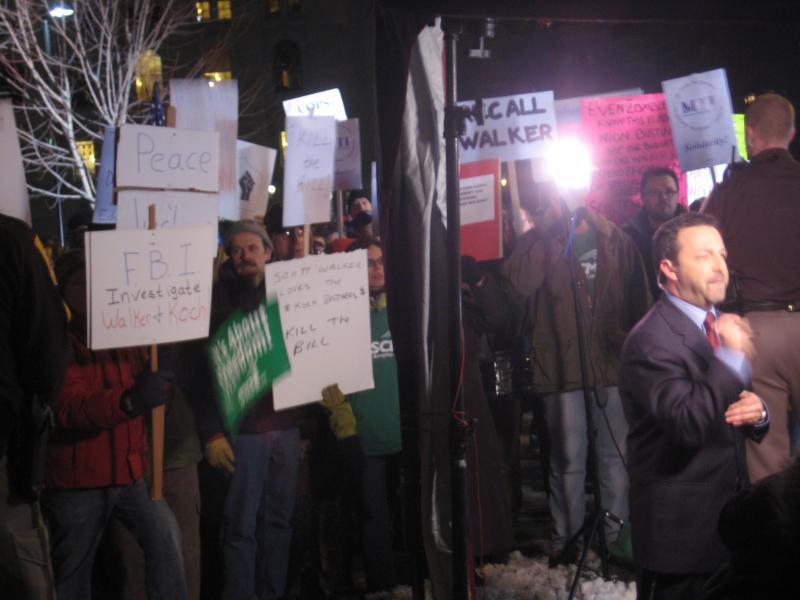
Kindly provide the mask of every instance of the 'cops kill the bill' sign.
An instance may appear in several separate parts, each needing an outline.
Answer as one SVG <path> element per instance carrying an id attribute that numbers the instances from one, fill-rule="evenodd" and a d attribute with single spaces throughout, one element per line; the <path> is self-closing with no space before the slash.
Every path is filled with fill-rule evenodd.
<path id="1" fill-rule="evenodd" d="M 213 371 L 217 400 L 229 431 L 235 432 L 246 410 L 270 388 L 275 380 L 287 372 L 290 368 L 282 332 L 277 301 L 265 301 L 257 309 L 248 313 L 237 310 L 223 323 L 209 342 L 207 349 Z"/>
<path id="2" fill-rule="evenodd" d="M 553 92 L 547 91 L 484 99 L 483 104 L 483 112 L 484 124 L 479 126 L 473 117 L 466 122 L 466 132 L 459 140 L 460 163 L 465 163 L 488 159 L 498 159 L 506 161 L 536 158 L 545 154 L 549 144 L 556 138 L 556 123 Z M 459 102 L 460 106 L 472 107 L 475 101 Z"/>
<path id="3" fill-rule="evenodd" d="M 208 336 L 212 277 L 212 262 L 217 249 L 216 226 L 198 225 L 158 230 L 104 231 L 88 233 L 86 237 L 87 272 L 87 296 L 89 313 L 88 336 L 90 347 L 95 350 L 155 344 L 202 338 Z"/>

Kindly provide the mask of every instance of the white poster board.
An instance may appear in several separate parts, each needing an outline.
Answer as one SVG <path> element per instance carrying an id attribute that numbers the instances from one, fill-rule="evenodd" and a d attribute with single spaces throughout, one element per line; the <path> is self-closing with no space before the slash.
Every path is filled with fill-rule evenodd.
<path id="1" fill-rule="evenodd" d="M 491 175 L 482 175 L 474 177 L 460 178 L 460 222 L 462 226 L 480 222 L 491 221 L 495 220 L 495 177 Z"/>
<path id="2" fill-rule="evenodd" d="M 171 105 L 176 108 L 176 128 L 219 132 L 219 177 L 218 181 L 219 201 L 219 213 L 221 218 L 232 220 L 239 220 L 239 196 L 237 179 L 236 152 L 238 129 L 238 114 L 239 104 L 238 84 L 236 80 L 224 80 L 215 82 L 212 88 L 205 79 L 193 79 L 189 80 L 171 79 L 169 85 Z"/>
<path id="3" fill-rule="evenodd" d="M 271 263 L 266 266 L 266 286 L 269 296 L 278 299 L 284 339 L 291 366 L 291 373 L 277 382 L 273 388 L 275 409 L 280 409 L 320 401 L 322 387 L 335 383 L 347 394 L 374 387 L 372 371 L 371 337 L 366 249 L 354 252 L 312 256 L 300 259 Z"/>
<path id="4" fill-rule="evenodd" d="M 87 339 L 93 350 L 148 345 L 208 337 L 209 325 L 213 258 L 217 250 L 216 226 L 203 225 L 159 230 L 109 231 L 91 232 L 86 235 L 87 295 L 89 314 Z"/>
<path id="5" fill-rule="evenodd" d="M 0 99 L 0 180 L 3 186 L 3 191 L 0 195 L 0 213 L 19 219 L 31 225 L 31 214 L 19 141 L 11 99 Z"/>
<path id="6" fill-rule="evenodd" d="M 551 142 L 555 140 L 557 131 L 553 91 L 547 91 L 483 99 L 484 125 L 479 126 L 473 117 L 467 120 L 465 134 L 459 137 L 459 159 L 462 164 L 488 159 L 498 159 L 506 161 L 537 158 L 545 155 Z M 472 107 L 475 101 L 459 102 L 460 106 Z"/>
<path id="7" fill-rule="evenodd" d="M 247 219 L 264 218 L 266 212 L 269 196 L 268 186 L 272 183 L 273 170 L 277 154 L 275 149 L 258 145 L 237 139 L 237 181 L 239 193 L 240 219 Z"/>
<path id="8" fill-rule="evenodd" d="M 118 192 L 116 230 L 148 230 L 149 220 L 149 206 L 153 204 L 156 208 L 156 229 L 202 224 L 217 226 L 218 220 L 218 201 L 216 193 L 176 191 L 144 190 L 125 190 Z"/>
<path id="9" fill-rule="evenodd" d="M 341 95 L 339 89 L 335 88 L 296 98 L 283 101 L 283 106 L 286 116 L 332 116 L 338 120 L 346 120 L 347 116 Z"/>
<path id="10" fill-rule="evenodd" d="M 219 190 L 219 163 L 220 157 L 219 134 L 212 132 L 139 125 L 123 125 L 120 129 L 120 137 L 117 150 L 116 183 L 118 188 L 134 187 L 138 188 L 195 190 L 212 192 Z"/>
<path id="11" fill-rule="evenodd" d="M 93 217 L 93 223 L 112 224 L 116 222 L 116 207 L 114 200 L 115 158 L 117 131 L 117 127 L 105 127 L 100 162 L 97 168 L 96 195 Z"/>
<path id="12" fill-rule="evenodd" d="M 361 189 L 363 185 L 362 181 L 359 124 L 359 120 L 355 118 L 344 121 L 337 121 L 337 140 L 335 154 L 335 165 L 334 188 L 338 190 L 346 190 Z"/>
<path id="13" fill-rule="evenodd" d="M 284 198 L 283 227 L 299 226 L 309 223 L 327 222 L 331 220 L 331 199 L 333 188 L 334 160 L 336 143 L 336 120 L 332 117 L 286 117 L 287 146 L 284 170 Z"/>
<path id="14" fill-rule="evenodd" d="M 711 71 L 663 81 L 662 84 L 674 140 L 682 171 L 686 172 L 725 163 L 732 162 L 732 158 L 738 157 L 737 141 L 733 121 L 733 112 L 725 69 L 717 69 Z"/>

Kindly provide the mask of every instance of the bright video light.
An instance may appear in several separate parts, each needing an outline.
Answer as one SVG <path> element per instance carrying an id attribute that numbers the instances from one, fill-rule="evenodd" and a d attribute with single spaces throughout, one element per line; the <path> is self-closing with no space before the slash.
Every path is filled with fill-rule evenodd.
<path id="1" fill-rule="evenodd" d="M 275 185 L 271 184 L 268 187 L 268 192 L 270 195 L 275 194 L 275 193 L 277 189 Z"/>
<path id="2" fill-rule="evenodd" d="M 592 159 L 588 148 L 575 138 L 564 138 L 554 142 L 549 150 L 547 158 L 548 170 L 557 187 L 562 190 L 575 190 L 588 189 L 590 185 L 593 171 Z"/>
<path id="3" fill-rule="evenodd" d="M 68 17 L 74 14 L 74 10 L 68 6 L 63 4 L 55 4 L 50 7 L 49 12 L 50 16 L 54 18 L 63 18 Z"/>

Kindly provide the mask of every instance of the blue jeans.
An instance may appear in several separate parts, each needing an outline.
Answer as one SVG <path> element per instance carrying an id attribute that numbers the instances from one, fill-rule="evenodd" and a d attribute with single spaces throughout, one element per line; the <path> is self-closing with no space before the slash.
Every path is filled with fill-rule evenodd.
<path id="1" fill-rule="evenodd" d="M 292 534 L 291 520 L 295 503 L 299 467 L 300 439 L 298 428 L 285 431 L 273 431 L 257 434 L 243 434 L 234 438 L 235 469 L 225 502 L 223 529 L 223 551 L 225 567 L 225 580 L 223 594 L 224 600 L 262 600 L 281 597 L 285 589 Z"/>
<path id="2" fill-rule="evenodd" d="M 163 499 L 155 502 L 150 499 L 144 482 L 140 480 L 127 486 L 113 486 L 97 488 L 50 491 L 44 494 L 42 503 L 51 533 L 52 558 L 56 581 L 57 599 L 62 600 L 87 600 L 91 598 L 91 575 L 98 544 L 113 513 L 136 537 L 142 547 L 145 558 L 145 577 L 148 599 L 153 600 L 185 600 L 187 596 L 184 577 L 180 576 L 184 569 L 181 551 L 180 535 L 174 516 Z"/>
<path id="3" fill-rule="evenodd" d="M 567 540 L 577 533 L 583 525 L 585 517 L 585 500 L 584 489 L 587 472 L 587 454 L 588 448 L 586 416 L 582 389 L 558 394 L 547 394 L 542 397 L 545 419 L 550 443 L 549 480 L 550 491 L 549 506 L 554 528 L 551 534 L 551 552 L 556 553 L 562 550 Z M 607 404 L 604 411 L 599 408 L 596 401 L 592 401 L 592 418 L 596 431 L 596 447 L 603 504 L 603 508 L 623 520 L 628 520 L 628 477 L 623 459 L 626 455 L 626 441 L 628 429 L 617 387 L 607 387 Z M 617 539 L 619 527 L 606 521 L 606 538 L 609 543 Z M 615 439 L 619 452 L 613 443 Z"/>

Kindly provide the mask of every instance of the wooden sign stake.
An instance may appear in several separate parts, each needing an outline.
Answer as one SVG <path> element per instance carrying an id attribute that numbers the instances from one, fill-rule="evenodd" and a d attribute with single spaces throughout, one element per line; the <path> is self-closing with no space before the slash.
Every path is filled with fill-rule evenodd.
<path id="1" fill-rule="evenodd" d="M 151 471 L 152 475 L 151 486 L 151 500 L 156 501 L 163 497 L 163 469 L 165 414 L 165 404 L 151 409 L 151 436 L 152 440 L 151 449 Z M 158 372 L 158 346 L 154 343 L 150 348 L 150 369 L 153 373 Z M 156 205 L 148 205 L 148 229 L 152 230 L 156 229 Z"/>

